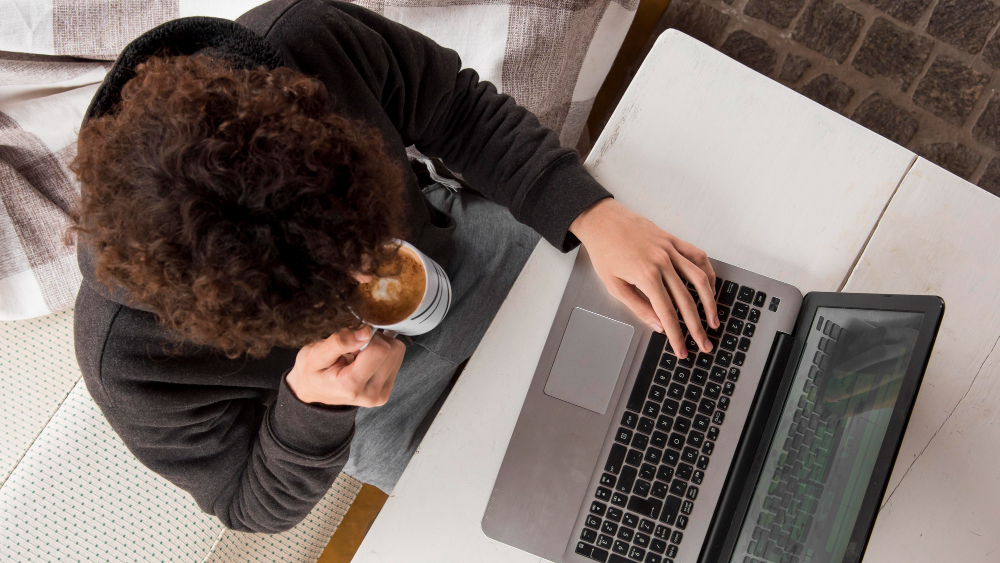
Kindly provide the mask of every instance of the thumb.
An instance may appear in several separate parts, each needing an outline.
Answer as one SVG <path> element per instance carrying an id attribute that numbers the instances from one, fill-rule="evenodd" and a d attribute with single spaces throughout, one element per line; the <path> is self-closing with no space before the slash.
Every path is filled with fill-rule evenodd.
<path id="1" fill-rule="evenodd" d="M 342 356 L 349 353 L 356 353 L 371 337 L 371 327 L 366 326 L 358 330 L 344 329 L 315 344 L 315 353 L 322 357 L 326 365 L 332 365 Z"/>
<path id="2" fill-rule="evenodd" d="M 628 307 L 637 316 L 644 322 L 658 332 L 665 332 L 651 304 L 640 294 L 634 286 L 619 279 L 615 279 L 611 284 L 607 284 L 612 295 Z"/>

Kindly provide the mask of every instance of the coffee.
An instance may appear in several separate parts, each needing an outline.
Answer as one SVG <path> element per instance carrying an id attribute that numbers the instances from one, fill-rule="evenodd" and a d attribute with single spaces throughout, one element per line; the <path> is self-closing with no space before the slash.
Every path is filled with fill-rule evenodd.
<path id="1" fill-rule="evenodd" d="M 400 247 L 396 257 L 380 268 L 376 275 L 369 281 L 359 285 L 359 290 L 365 305 L 363 318 L 366 323 L 385 326 L 403 321 L 416 311 L 424 295 L 426 278 L 422 263 L 414 253 L 405 247 Z"/>

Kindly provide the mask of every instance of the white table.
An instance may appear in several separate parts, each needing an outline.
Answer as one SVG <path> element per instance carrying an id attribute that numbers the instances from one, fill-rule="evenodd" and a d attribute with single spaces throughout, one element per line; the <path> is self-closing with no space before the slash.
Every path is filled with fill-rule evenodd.
<path id="1" fill-rule="evenodd" d="M 792 283 L 802 290 L 940 294 L 947 304 L 943 325 L 865 559 L 877 562 L 1000 561 L 1000 392 L 1000 296 L 1000 200 L 894 144 L 676 31 L 668 31 L 658 40 L 587 160 L 588 169 L 623 203 L 719 259 Z M 487 538 L 480 529 L 481 517 L 576 254 L 561 254 L 544 242 L 538 246 L 356 555 L 355 561 L 536 562 L 539 558 Z"/>

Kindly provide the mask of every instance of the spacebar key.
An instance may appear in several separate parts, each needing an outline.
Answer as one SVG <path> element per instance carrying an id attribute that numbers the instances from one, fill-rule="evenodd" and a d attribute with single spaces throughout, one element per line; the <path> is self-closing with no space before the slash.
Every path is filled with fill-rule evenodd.
<path id="1" fill-rule="evenodd" d="M 655 519 L 659 516 L 662 507 L 662 503 L 660 500 L 653 498 L 644 499 L 636 496 L 632 496 L 629 501 L 627 507 L 629 510 L 650 518 Z"/>

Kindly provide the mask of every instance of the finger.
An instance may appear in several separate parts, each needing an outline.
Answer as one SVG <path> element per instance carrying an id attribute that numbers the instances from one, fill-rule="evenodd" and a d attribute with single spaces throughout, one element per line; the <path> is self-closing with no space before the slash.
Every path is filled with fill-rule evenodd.
<path id="1" fill-rule="evenodd" d="M 606 283 L 610 293 L 617 299 L 627 306 L 639 319 L 658 332 L 665 332 L 655 312 L 647 299 L 635 290 L 634 286 L 618 278 L 614 278 L 610 283 Z"/>
<path id="2" fill-rule="evenodd" d="M 700 320 L 694 300 L 671 263 L 668 267 L 664 267 L 663 279 L 672 297 L 675 305 L 686 323 L 689 332 L 701 351 L 707 353 L 712 350 L 712 345 Z"/>
<path id="3" fill-rule="evenodd" d="M 353 363 L 341 370 L 337 377 L 346 377 L 359 389 L 364 389 L 371 379 L 377 375 L 379 369 L 389 356 L 390 346 L 383 336 L 376 334 L 371 341 L 366 349 L 357 353 Z"/>
<path id="4" fill-rule="evenodd" d="M 718 328 L 719 324 L 714 295 L 714 282 L 710 280 L 708 275 L 700 268 L 682 255 L 677 255 L 674 260 L 674 265 L 681 276 L 691 282 L 694 286 L 704 310 L 706 319 L 712 328 Z"/>
<path id="5" fill-rule="evenodd" d="M 388 339 L 392 349 L 388 361 L 380 367 L 380 374 L 384 373 L 380 384 L 374 383 L 376 378 L 373 378 L 372 383 L 373 387 L 372 391 L 376 401 L 376 406 L 384 405 L 389 399 L 401 366 L 404 357 L 405 349 L 405 345 L 397 340 L 393 339 Z"/>
<path id="6" fill-rule="evenodd" d="M 323 340 L 314 343 L 309 346 L 313 362 L 317 362 L 324 366 L 331 366 L 343 355 L 349 353 L 356 353 L 369 338 L 371 334 L 371 328 L 366 326 L 358 330 L 344 329 Z"/>
<path id="7" fill-rule="evenodd" d="M 637 287 L 648 299 L 658 318 L 671 346 L 678 358 L 683 359 L 687 357 L 687 349 L 684 341 L 684 337 L 679 325 L 677 313 L 662 279 L 662 275 L 658 269 L 649 274 Z"/>
<path id="8" fill-rule="evenodd" d="M 702 288 L 691 276 L 697 276 L 688 266 L 681 268 L 681 272 L 696 288 L 706 313 L 706 318 L 712 328 L 720 328 L 715 299 L 715 289 L 716 275 L 707 254 L 700 249 L 680 239 L 676 239 L 674 245 L 677 251 L 691 264 L 706 276 L 706 287 Z"/>

